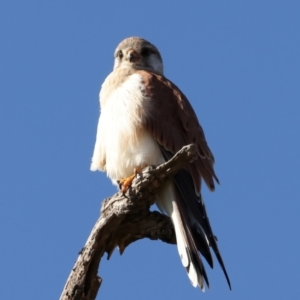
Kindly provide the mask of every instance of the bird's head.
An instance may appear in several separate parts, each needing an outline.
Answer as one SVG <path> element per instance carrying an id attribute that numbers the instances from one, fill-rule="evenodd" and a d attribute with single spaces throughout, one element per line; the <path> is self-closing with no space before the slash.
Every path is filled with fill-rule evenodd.
<path id="1" fill-rule="evenodd" d="M 152 44 L 146 40 L 141 38 L 135 37 L 130 37 L 123 40 L 117 47 L 114 54 L 114 69 L 121 68 L 132 68 L 140 70 L 144 70 L 153 71 L 160 74 L 163 74 L 163 64 L 162 59 L 160 53 L 156 47 Z"/>

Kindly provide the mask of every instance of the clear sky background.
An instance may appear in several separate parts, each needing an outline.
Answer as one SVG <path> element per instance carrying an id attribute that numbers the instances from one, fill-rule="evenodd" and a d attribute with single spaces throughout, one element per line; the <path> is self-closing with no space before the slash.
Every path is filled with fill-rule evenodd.
<path id="1" fill-rule="evenodd" d="M 205 294 L 192 287 L 181 263 L 175 246 L 156 241 L 142 240 L 131 245 L 121 257 L 116 249 L 109 262 L 104 257 L 99 272 L 104 281 L 98 295 L 98 299 L 244 299 L 297 299 L 299 295 L 300 175 L 300 1 L 131 1 L 85 1 L 71 0 L 33 1 L 2 0 L 0 4 L 0 185 L 0 215 L 1 253 L 0 282 L 2 299 L 58 299 L 69 273 L 95 222 L 99 216 L 101 201 L 117 191 L 104 174 L 89 172 L 89 165 L 93 150 L 99 112 L 98 93 L 102 82 L 112 69 L 114 49 L 122 39 L 133 35 L 147 38 L 159 48 L 164 60 L 166 76 L 176 83 L 189 98 L 205 131 L 208 142 L 216 158 L 216 170 L 221 182 L 214 194 L 203 189 L 208 211 L 233 287 L 230 293 L 219 265 L 212 270 L 207 267 L 211 288 Z"/>

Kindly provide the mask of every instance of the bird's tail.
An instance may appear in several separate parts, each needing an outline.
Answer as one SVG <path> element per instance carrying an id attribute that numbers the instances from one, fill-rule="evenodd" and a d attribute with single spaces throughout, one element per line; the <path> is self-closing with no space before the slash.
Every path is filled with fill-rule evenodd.
<path id="1" fill-rule="evenodd" d="M 194 240 L 192 234 L 189 224 L 189 220 L 186 219 L 186 216 L 183 216 L 178 207 L 178 203 L 177 199 L 178 195 L 174 186 L 172 182 L 170 182 L 163 186 L 158 193 L 157 205 L 160 209 L 168 214 L 171 218 L 175 229 L 178 251 L 183 265 L 186 269 L 188 275 L 191 282 L 194 287 L 198 286 L 204 291 L 205 289 L 205 281 L 208 287 L 209 285 L 208 279 Z"/>

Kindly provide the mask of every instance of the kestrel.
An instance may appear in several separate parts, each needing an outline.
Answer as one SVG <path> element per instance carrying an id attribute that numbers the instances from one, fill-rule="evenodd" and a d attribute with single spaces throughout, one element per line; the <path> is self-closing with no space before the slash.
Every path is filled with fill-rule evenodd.
<path id="1" fill-rule="evenodd" d="M 198 159 L 190 163 L 169 181 L 160 188 L 156 196 L 156 203 L 160 210 L 170 216 L 175 229 L 178 250 L 183 266 L 185 267 L 192 285 L 205 289 L 204 281 L 209 286 L 207 275 L 201 259 L 201 254 L 212 268 L 213 262 L 210 248 L 212 248 L 224 273 L 230 288 L 230 282 L 208 218 L 204 202 L 201 196 L 201 180 L 205 182 L 209 189 L 213 191 L 218 180 L 213 168 L 214 162 L 214 157 L 206 142 L 205 136 L 194 111 L 188 100 L 178 87 L 163 75 L 163 64 L 161 55 L 157 48 L 145 39 L 134 37 L 130 37 L 122 41 L 117 47 L 114 54 L 114 68 L 102 85 L 100 93 L 100 100 L 101 112 L 98 125 L 96 141 L 90 170 L 104 170 L 115 185 L 123 178 L 133 178 L 134 170 L 140 170 L 149 165 L 158 165 L 168 160 L 185 145 L 193 143 L 197 146 Z M 120 181 L 125 185 L 125 189 L 131 184 L 127 179 Z"/>

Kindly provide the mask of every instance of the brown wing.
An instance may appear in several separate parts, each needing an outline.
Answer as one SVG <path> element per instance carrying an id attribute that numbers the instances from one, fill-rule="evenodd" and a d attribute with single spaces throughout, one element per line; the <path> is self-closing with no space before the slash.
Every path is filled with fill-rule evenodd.
<path id="1" fill-rule="evenodd" d="M 230 281 L 208 218 L 204 203 L 201 196 L 200 190 L 202 177 L 210 189 L 215 190 L 214 181 L 219 182 L 213 169 L 214 157 L 207 144 L 204 133 L 199 123 L 195 113 L 189 102 L 182 92 L 171 82 L 162 76 L 144 71 L 138 71 L 142 76 L 145 88 L 144 95 L 150 100 L 146 110 L 144 121 L 144 126 L 156 140 L 165 159 L 168 160 L 179 150 L 185 145 L 193 143 L 197 146 L 198 159 L 188 165 L 187 170 L 180 170 L 174 177 L 174 184 L 175 192 L 177 196 L 176 200 L 184 226 L 188 253 L 192 263 L 201 277 L 205 280 L 208 286 L 208 281 L 205 270 L 202 264 L 200 257 L 198 257 L 197 250 L 204 256 L 210 266 L 213 267 L 213 262 L 209 247 L 212 248 L 220 264 L 230 288 L 231 289 Z"/>
<path id="2" fill-rule="evenodd" d="M 151 99 L 149 111 L 145 117 L 144 124 L 145 127 L 157 141 L 161 145 L 168 151 L 174 154 L 184 146 L 188 144 L 194 143 L 197 147 L 199 158 L 193 163 L 188 165 L 188 169 L 192 176 L 196 191 L 200 192 L 201 177 L 210 189 L 214 190 L 215 186 L 213 181 L 219 182 L 213 168 L 214 161 L 214 157 L 207 144 L 203 130 L 200 125 L 193 109 L 188 100 L 178 87 L 164 77 L 156 74 L 145 71 L 138 71 L 142 76 L 145 86 L 145 96 Z"/>

